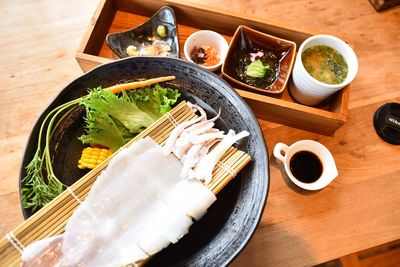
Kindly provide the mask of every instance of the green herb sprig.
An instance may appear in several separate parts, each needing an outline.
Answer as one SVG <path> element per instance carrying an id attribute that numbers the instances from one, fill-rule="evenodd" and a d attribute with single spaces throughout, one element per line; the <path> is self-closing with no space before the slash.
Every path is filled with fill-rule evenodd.
<path id="1" fill-rule="evenodd" d="M 40 128 L 38 138 L 36 151 L 31 161 L 26 168 L 26 175 L 22 180 L 22 203 L 24 208 L 31 209 L 33 212 L 39 209 L 48 203 L 62 192 L 66 188 L 59 180 L 54 173 L 51 160 L 50 149 L 50 142 L 53 135 L 58 126 L 65 117 L 81 102 L 83 98 L 76 99 L 61 105 L 49 112 L 43 121 Z M 44 147 L 42 151 L 42 140 L 44 136 Z"/>

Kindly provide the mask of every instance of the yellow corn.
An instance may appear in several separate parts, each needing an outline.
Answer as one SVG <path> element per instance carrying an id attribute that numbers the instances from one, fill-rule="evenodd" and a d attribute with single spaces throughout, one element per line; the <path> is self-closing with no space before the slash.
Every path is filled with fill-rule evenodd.
<path id="1" fill-rule="evenodd" d="M 82 152 L 81 157 L 78 162 L 78 168 L 81 169 L 86 169 L 84 168 L 92 169 L 109 157 L 112 153 L 109 149 L 100 148 L 94 147 L 85 147 Z"/>

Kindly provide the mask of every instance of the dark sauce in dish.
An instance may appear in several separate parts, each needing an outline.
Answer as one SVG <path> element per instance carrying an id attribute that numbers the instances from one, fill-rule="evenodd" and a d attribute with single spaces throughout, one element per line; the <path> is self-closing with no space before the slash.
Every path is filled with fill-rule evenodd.
<path id="1" fill-rule="evenodd" d="M 312 183 L 316 181 L 321 177 L 323 170 L 323 166 L 321 161 L 319 157 L 313 153 L 309 151 L 299 151 L 292 156 L 290 160 L 290 169 L 295 178 L 304 183 Z"/>
<path id="2" fill-rule="evenodd" d="M 238 55 L 238 61 L 237 66 L 235 70 L 239 80 L 249 85 L 260 88 L 267 88 L 273 85 L 279 75 L 279 66 L 280 68 L 279 60 L 273 52 L 269 50 L 256 48 L 256 49 L 240 51 Z M 256 71 L 261 69 L 262 72 L 256 73 L 256 75 L 249 75 L 249 67 L 252 68 L 255 62 L 260 64 L 255 68 Z"/>

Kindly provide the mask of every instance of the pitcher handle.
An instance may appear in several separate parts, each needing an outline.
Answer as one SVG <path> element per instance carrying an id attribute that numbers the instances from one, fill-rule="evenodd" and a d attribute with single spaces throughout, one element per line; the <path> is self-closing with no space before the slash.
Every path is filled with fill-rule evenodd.
<path id="1" fill-rule="evenodd" d="M 277 143 L 274 148 L 273 155 L 278 159 L 283 162 L 285 161 L 287 152 L 289 148 L 286 144 L 282 143 Z M 282 152 L 284 152 L 284 155 L 282 155 Z"/>

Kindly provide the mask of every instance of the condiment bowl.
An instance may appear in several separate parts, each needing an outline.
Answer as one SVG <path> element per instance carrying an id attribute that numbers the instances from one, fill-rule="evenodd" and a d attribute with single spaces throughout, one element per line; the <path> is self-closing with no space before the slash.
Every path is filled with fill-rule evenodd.
<path id="1" fill-rule="evenodd" d="M 289 146 L 285 144 L 281 143 L 277 143 L 274 148 L 273 154 L 277 159 L 283 163 L 286 173 L 290 180 L 295 184 L 301 188 L 307 190 L 319 190 L 325 187 L 335 179 L 338 175 L 338 171 L 333 157 L 330 151 L 322 144 L 318 142 L 311 140 L 301 140 L 296 142 Z M 304 152 L 305 151 L 310 152 L 316 156 L 320 160 L 322 168 L 320 176 L 314 181 L 307 182 L 298 179 L 292 170 L 291 164 L 293 156 L 300 152 Z M 311 174 L 305 169 L 311 167 L 305 163 L 307 162 L 302 162 L 301 168 L 303 169 L 303 172 Z"/>
<path id="2" fill-rule="evenodd" d="M 106 37 L 106 42 L 111 49 L 118 57 L 122 58 L 129 57 L 127 50 L 128 46 L 133 45 L 136 47 L 140 47 L 144 43 L 151 44 L 150 37 L 157 36 L 171 47 L 167 57 L 172 57 L 179 58 L 179 45 L 177 29 L 176 24 L 177 26 L 175 15 L 173 9 L 167 6 L 164 6 L 158 11 L 148 20 L 142 24 L 134 28 L 121 32 L 110 33 Z M 166 30 L 164 38 L 157 35 L 157 27 L 161 25 L 164 26 Z"/>
<path id="3" fill-rule="evenodd" d="M 184 54 L 186 59 L 190 62 L 195 63 L 191 58 L 190 54 L 195 47 L 211 47 L 215 49 L 219 56 L 219 61 L 217 64 L 210 66 L 198 65 L 210 71 L 215 71 L 219 69 L 224 61 L 228 50 L 228 43 L 224 37 L 220 34 L 216 32 L 208 30 L 202 30 L 194 33 L 189 36 L 186 40 L 184 46 Z"/>
<path id="4" fill-rule="evenodd" d="M 282 93 L 286 86 L 291 72 L 295 57 L 296 47 L 296 43 L 267 34 L 253 29 L 246 26 L 239 26 L 234 35 L 229 46 L 228 52 L 222 67 L 222 73 L 227 79 L 243 87 L 256 91 L 277 94 Z M 238 65 L 240 52 L 253 50 L 254 49 L 262 49 L 268 51 L 272 51 L 279 61 L 279 74 L 273 84 L 266 88 L 260 88 L 245 83 L 240 80 L 236 70 Z"/>
<path id="5" fill-rule="evenodd" d="M 293 72 L 293 82 L 290 87 L 290 94 L 299 102 L 308 105 L 316 105 L 327 98 L 353 81 L 358 71 L 358 60 L 352 48 L 342 40 L 336 37 L 328 35 L 315 35 L 305 40 L 301 45 L 298 51 Z M 324 45 L 335 49 L 343 56 L 348 66 L 348 73 L 346 78 L 341 84 L 329 84 L 318 81 L 308 73 L 303 64 L 301 54 L 302 56 L 303 51 L 312 46 L 316 46 L 317 45 Z"/>

